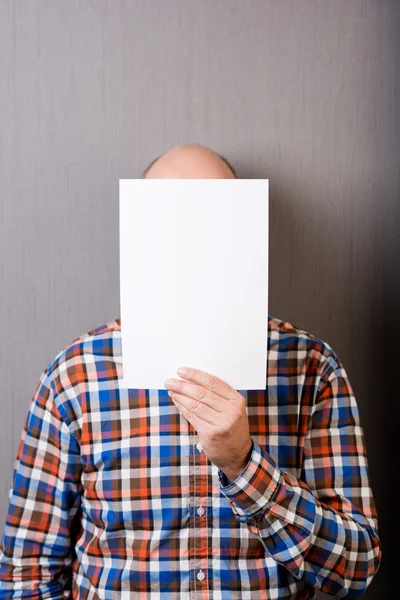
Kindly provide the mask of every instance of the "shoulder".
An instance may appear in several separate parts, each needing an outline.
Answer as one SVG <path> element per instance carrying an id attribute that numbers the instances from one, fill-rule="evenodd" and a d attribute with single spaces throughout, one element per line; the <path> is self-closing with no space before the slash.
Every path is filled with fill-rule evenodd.
<path id="1" fill-rule="evenodd" d="M 120 348 L 120 319 L 116 318 L 86 331 L 75 337 L 63 347 L 51 361 L 47 368 L 48 375 L 54 379 L 70 369 L 74 370 L 78 365 L 86 360 L 103 360 L 108 357 L 113 358 L 117 355 Z"/>
<path id="2" fill-rule="evenodd" d="M 113 379 L 117 382 L 119 377 L 118 370 L 121 359 L 121 347 L 120 320 L 116 318 L 86 331 L 69 341 L 49 363 L 45 372 L 52 390 L 57 407 L 75 437 L 79 442 L 83 416 L 87 399 L 87 392 L 101 389 L 103 380 L 108 382 Z"/>
<path id="3" fill-rule="evenodd" d="M 271 346 L 281 343 L 289 346 L 294 344 L 302 348 L 312 347 L 319 350 L 324 353 L 329 354 L 334 352 L 328 342 L 319 337 L 315 334 L 288 321 L 284 321 L 272 315 L 268 315 L 268 333 L 269 341 Z"/>
<path id="4" fill-rule="evenodd" d="M 289 370 L 295 373 L 311 371 L 321 379 L 335 369 L 341 364 L 338 356 L 330 344 L 325 340 L 304 328 L 271 315 L 268 315 L 268 360 L 273 364 L 278 364 L 282 365 L 282 361 L 287 362 Z"/>

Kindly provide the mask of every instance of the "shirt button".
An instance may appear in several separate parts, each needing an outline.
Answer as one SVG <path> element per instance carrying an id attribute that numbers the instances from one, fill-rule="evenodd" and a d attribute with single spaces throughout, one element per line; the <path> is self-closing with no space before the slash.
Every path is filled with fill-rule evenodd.
<path id="1" fill-rule="evenodd" d="M 203 507 L 200 506 L 197 510 L 197 514 L 201 516 L 203 515 L 205 511 L 204 511 Z"/>
<path id="2" fill-rule="evenodd" d="M 204 573 L 200 570 L 197 575 L 197 579 L 201 581 L 203 580 L 205 576 Z"/>
<path id="3" fill-rule="evenodd" d="M 197 447 L 200 453 L 203 449 L 203 448 L 200 442 L 197 444 Z"/>

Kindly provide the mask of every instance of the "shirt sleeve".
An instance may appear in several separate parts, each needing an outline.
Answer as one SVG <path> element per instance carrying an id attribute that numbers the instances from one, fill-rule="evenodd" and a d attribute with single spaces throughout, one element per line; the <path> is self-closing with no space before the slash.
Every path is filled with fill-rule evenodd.
<path id="1" fill-rule="evenodd" d="M 4 533 L 0 546 L 0 599 L 10 599 L 19 598 L 64 600 L 71 588 L 71 566 L 75 554 L 71 542 L 71 528 L 72 522 L 79 509 L 82 495 L 80 453 L 79 445 L 57 408 L 47 368 L 41 375 L 33 396 L 23 430 L 13 471 L 13 482 L 9 494 L 9 504 Z"/>
<path id="2" fill-rule="evenodd" d="M 222 470 L 218 471 L 221 486 L 220 491 L 226 496 L 237 519 L 246 524 L 251 532 L 258 535 L 266 551 L 297 578 L 328 594 L 338 597 L 357 598 L 363 593 L 378 570 L 381 559 L 381 545 L 378 535 L 377 513 L 369 482 L 366 450 L 356 401 L 346 372 L 337 357 L 330 357 L 328 367 L 324 369 L 304 445 L 304 455 L 300 477 L 281 470 L 266 450 L 253 439 L 253 450 L 246 468 L 234 482 L 229 482 Z"/>

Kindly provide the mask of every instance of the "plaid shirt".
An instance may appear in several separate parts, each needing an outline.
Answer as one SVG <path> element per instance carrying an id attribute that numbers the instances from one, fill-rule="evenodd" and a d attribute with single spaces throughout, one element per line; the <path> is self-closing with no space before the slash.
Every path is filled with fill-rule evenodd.
<path id="1" fill-rule="evenodd" d="M 346 371 L 329 344 L 289 323 L 268 316 L 267 390 L 238 391 L 245 397 L 253 446 L 250 461 L 233 483 L 205 456 L 195 430 L 176 408 L 165 390 L 124 388 L 118 384 L 122 377 L 121 322 L 119 317 L 73 340 L 45 369 L 34 392 L 16 458 L 4 534 L 0 548 L 0 598 L 72 598 L 84 600 L 143 598 L 197 599 L 315 599 L 315 588 L 338 597 L 360 597 L 380 566 L 381 553 L 375 505 L 369 483 L 366 450 L 356 402 Z"/>

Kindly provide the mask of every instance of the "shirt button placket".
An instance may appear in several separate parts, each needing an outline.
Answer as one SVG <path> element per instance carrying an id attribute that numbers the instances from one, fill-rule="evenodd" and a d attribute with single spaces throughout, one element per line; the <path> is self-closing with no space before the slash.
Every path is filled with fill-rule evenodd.
<path id="1" fill-rule="evenodd" d="M 205 575 L 203 570 L 201 569 L 197 572 L 196 577 L 199 581 L 203 581 L 205 579 Z M 198 506 L 197 511 L 196 509 L 197 514 L 201 517 L 205 514 L 205 510 L 202 506 Z M 202 444 L 199 441 L 196 445 L 197 450 L 198 450 L 200 454 L 203 450 Z"/>

